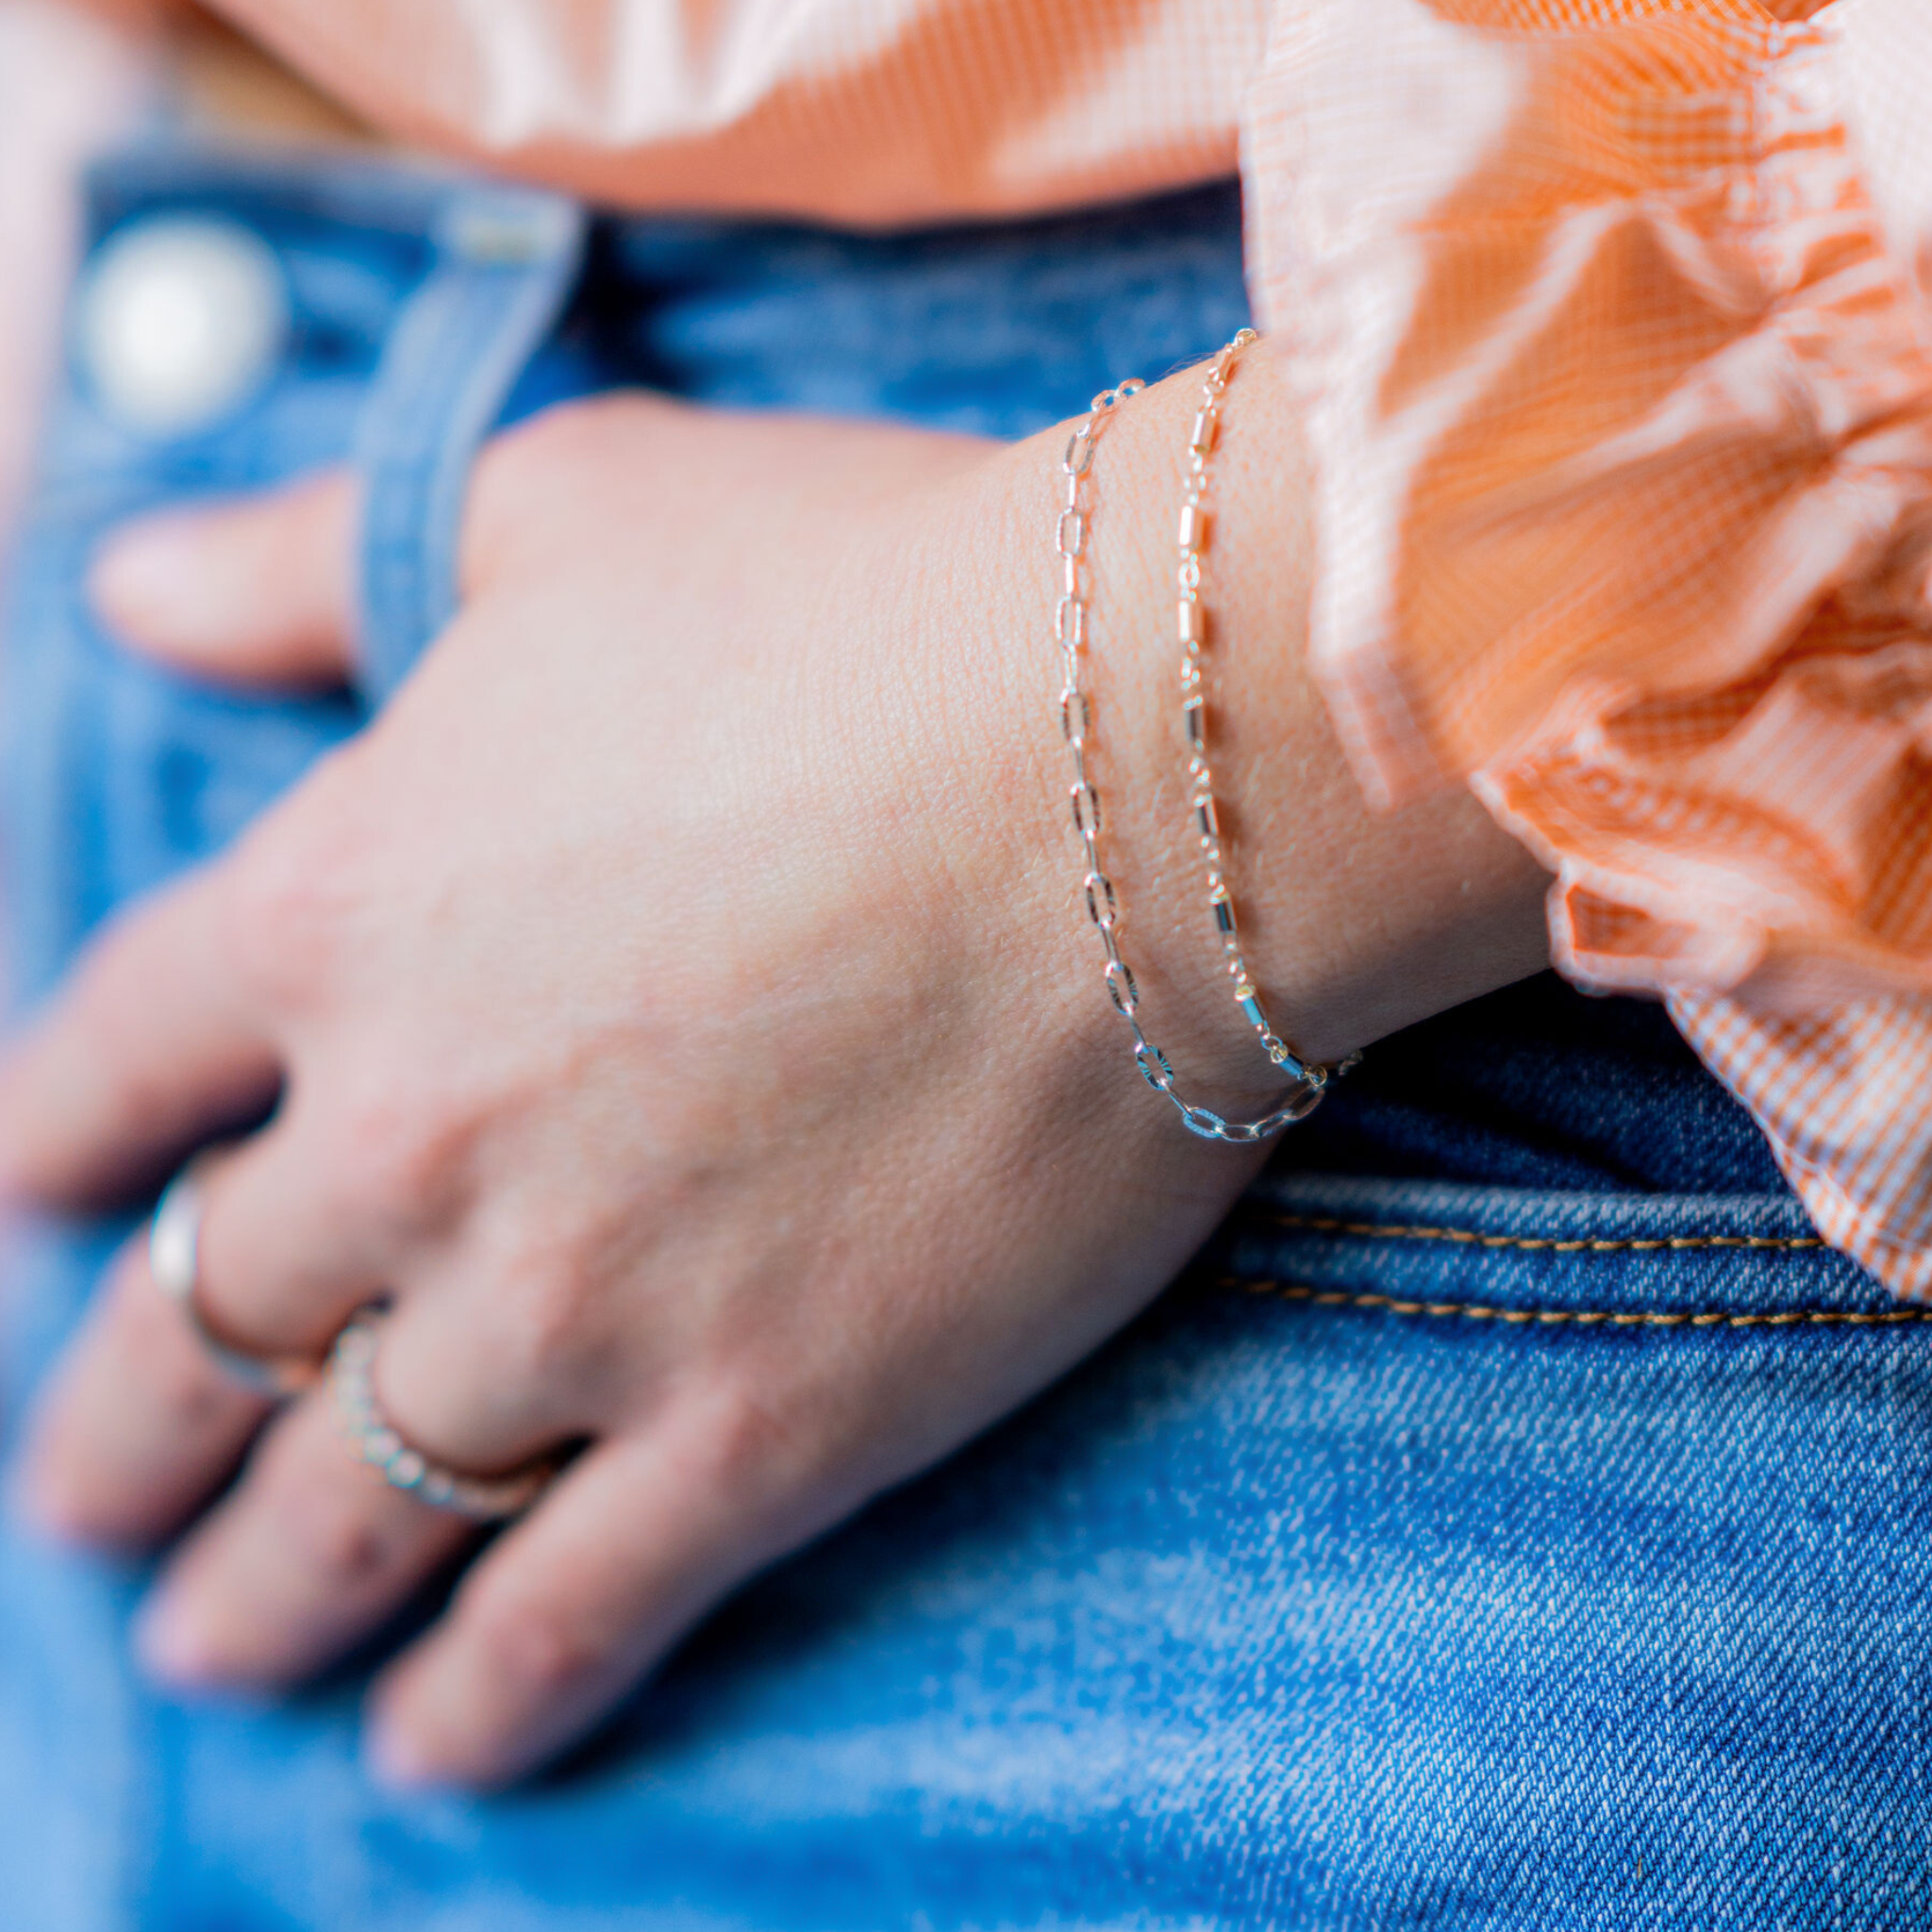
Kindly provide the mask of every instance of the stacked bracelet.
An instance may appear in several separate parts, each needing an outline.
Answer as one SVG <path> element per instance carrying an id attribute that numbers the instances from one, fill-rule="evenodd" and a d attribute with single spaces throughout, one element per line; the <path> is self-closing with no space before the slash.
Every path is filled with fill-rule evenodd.
<path id="1" fill-rule="evenodd" d="M 1218 809 L 1208 749 L 1202 654 L 1208 640 L 1208 616 L 1201 600 L 1201 560 L 1208 544 L 1210 517 L 1204 504 L 1209 489 L 1211 458 L 1218 439 L 1221 405 L 1240 354 L 1258 337 L 1253 328 L 1243 328 L 1212 358 L 1206 375 L 1200 408 L 1191 426 L 1186 488 L 1178 521 L 1177 638 L 1182 649 L 1180 678 L 1183 731 L 1187 749 L 1188 809 L 1203 855 L 1210 918 L 1232 981 L 1234 1000 L 1257 1033 L 1269 1061 L 1293 1082 L 1307 1081 L 1310 1070 L 1274 1032 L 1245 964 L 1233 898 L 1226 881 Z"/>
<path id="2" fill-rule="evenodd" d="M 1061 570 L 1061 590 L 1054 620 L 1054 636 L 1062 667 L 1058 713 L 1072 764 L 1071 814 L 1084 852 L 1083 897 L 1089 917 L 1099 934 L 1106 958 L 1104 980 L 1108 995 L 1133 1036 L 1132 1058 L 1144 1078 L 1176 1108 L 1189 1130 L 1205 1139 L 1241 1145 L 1262 1141 L 1309 1114 L 1321 1101 L 1330 1076 L 1328 1068 L 1306 1065 L 1282 1047 L 1292 1085 L 1273 1110 L 1254 1120 L 1233 1120 L 1182 1098 L 1169 1058 L 1148 1037 L 1141 1021 L 1139 991 L 1118 945 L 1123 915 L 1118 894 L 1102 863 L 1100 799 L 1087 766 L 1092 715 L 1082 679 L 1091 608 L 1088 555 L 1093 523 L 1088 484 L 1096 444 L 1118 407 L 1145 387 L 1138 377 L 1095 396 L 1089 412 L 1073 429 L 1061 462 L 1063 495 L 1056 525 L 1056 553 Z M 1191 505 L 1198 524 L 1207 474 L 1204 461 L 1199 467 L 1199 491 L 1191 467 Z M 1246 341 L 1241 337 L 1216 360 L 1221 381 L 1212 397 L 1217 405 L 1229 360 Z M 1204 442 L 1198 419 L 1193 448 L 1204 458 L 1212 442 L 1212 419 Z M 1195 562 L 1191 590 L 1198 591 L 1198 542 L 1191 545 Z M 1210 790 L 1207 818 L 1214 820 Z M 1244 968 L 1237 984 L 1248 985 Z M 1214 871 L 1219 875 L 1217 841 Z"/>

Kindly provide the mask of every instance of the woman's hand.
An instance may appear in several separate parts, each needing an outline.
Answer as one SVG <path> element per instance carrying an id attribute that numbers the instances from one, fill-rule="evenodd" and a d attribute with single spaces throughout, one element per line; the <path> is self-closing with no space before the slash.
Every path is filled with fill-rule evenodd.
<path id="1" fill-rule="evenodd" d="M 891 429 L 721 416 L 625 397 L 558 410 L 495 444 L 473 491 L 463 612 L 389 709 L 223 858 L 105 936 L 0 1079 L 0 1167 L 19 1196 L 65 1207 L 126 1189 L 243 1110 L 281 1097 L 269 1124 L 219 1166 L 201 1235 L 201 1296 L 211 1320 L 254 1350 L 318 1355 L 358 1306 L 392 1298 L 376 1373 L 383 1406 L 425 1454 L 465 1470 L 502 1471 L 566 1442 L 585 1446 L 533 1510 L 480 1557 L 442 1618 L 376 1686 L 375 1757 L 394 1779 L 493 1783 L 521 1773 L 581 1732 L 724 1591 L 967 1439 L 1074 1361 L 1167 1283 L 1253 1173 L 1252 1156 L 1193 1141 L 1133 1073 L 1083 916 L 1052 696 L 1054 438 L 1014 450 Z M 279 1686 L 316 1671 L 384 1620 L 469 1534 L 350 1458 L 317 1391 L 273 1418 L 210 1363 L 132 1248 L 44 1402 L 20 1486 L 34 1514 L 80 1538 L 140 1544 L 192 1522 L 245 1454 L 246 1471 L 173 1555 L 142 1626 L 150 1667 L 180 1686 Z M 1363 815 L 1299 671 L 1295 477 L 1228 463 L 1221 572 L 1253 547 L 1235 610 L 1260 639 L 1225 763 L 1246 814 L 1247 922 L 1279 1024 L 1318 1058 L 1533 968 L 1541 952 L 1535 874 L 1470 805 L 1374 823 Z M 1264 1066 L 1217 983 L 1180 810 L 1159 586 L 1188 394 L 1168 386 L 1125 416 L 1099 458 L 1103 740 L 1116 841 L 1152 1029 L 1217 1105 L 1267 1095 Z M 144 526 L 108 555 L 97 589 L 137 646 L 207 673 L 269 680 L 339 677 L 349 626 L 347 486 L 324 478 L 256 503 Z"/>

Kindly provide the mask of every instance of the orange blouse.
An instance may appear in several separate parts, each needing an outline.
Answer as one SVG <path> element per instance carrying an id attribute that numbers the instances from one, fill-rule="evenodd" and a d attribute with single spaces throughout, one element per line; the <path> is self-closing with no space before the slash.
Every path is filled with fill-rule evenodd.
<path id="1" fill-rule="evenodd" d="M 1555 871 L 1550 917 L 1558 964 L 1585 986 L 1660 994 L 1704 1058 L 1753 1110 L 1824 1232 L 1905 1293 L 1932 1293 L 1932 37 L 1921 0 L 222 0 L 223 10 L 366 114 L 395 128 L 620 204 L 790 210 L 858 223 L 1003 212 L 1154 189 L 1243 167 L 1257 310 L 1290 342 L 1317 454 L 1318 580 L 1313 658 L 1365 788 L 1384 800 L 1464 781 Z"/>

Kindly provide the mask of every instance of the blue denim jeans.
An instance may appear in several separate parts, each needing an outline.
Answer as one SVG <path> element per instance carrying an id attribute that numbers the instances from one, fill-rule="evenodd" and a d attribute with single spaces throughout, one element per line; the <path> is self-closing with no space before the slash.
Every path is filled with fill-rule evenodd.
<path id="1" fill-rule="evenodd" d="M 566 1767 L 491 1801 L 386 1797 L 358 1769 L 355 1712 L 368 1657 L 275 1708 L 176 1704 L 142 1687 L 123 1642 L 141 1576 L 0 1533 L 0 1923 L 23 1932 L 523 1932 L 523 1928 L 1343 1928 L 1932 1927 L 1932 1774 L 1923 1709 L 1932 1698 L 1932 1332 L 1815 1238 L 1743 1118 L 1648 1007 L 1583 1000 L 1544 977 L 1386 1042 L 1283 1153 L 1191 1271 L 1153 1310 L 1016 1418 L 741 1593 Z M 29 995 L 50 985 L 100 918 L 219 846 L 380 701 L 449 611 L 451 542 L 469 456 L 490 425 L 567 394 L 642 381 L 706 401 L 842 409 L 1014 435 L 1068 413 L 1123 373 L 1156 375 L 1221 342 L 1243 318 L 1237 200 L 1229 188 L 1018 226 L 868 239 L 763 225 L 591 223 L 545 196 L 378 168 L 155 154 L 105 168 L 92 200 L 99 238 L 187 209 L 244 224 L 276 251 L 293 316 L 279 365 L 242 408 L 170 441 L 116 429 L 77 367 L 58 410 L 6 616 L 5 801 L 14 953 Z M 369 482 L 360 689 L 305 701 L 234 697 L 129 661 L 91 624 L 79 575 L 101 528 L 146 505 L 263 483 L 347 458 Z M 11 1378 L 23 1394 L 70 1326 L 118 1229 L 43 1230 L 24 1253 Z"/>

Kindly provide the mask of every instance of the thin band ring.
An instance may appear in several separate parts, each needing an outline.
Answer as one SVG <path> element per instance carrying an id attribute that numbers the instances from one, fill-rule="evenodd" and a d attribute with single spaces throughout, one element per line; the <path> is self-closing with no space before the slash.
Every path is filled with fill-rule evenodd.
<path id="1" fill-rule="evenodd" d="M 239 1346 L 212 1324 L 200 1305 L 199 1249 L 208 1182 L 221 1149 L 208 1149 L 190 1161 L 170 1184 L 158 1204 L 149 1231 L 148 1257 L 152 1280 L 181 1310 L 204 1349 L 225 1375 L 253 1392 L 277 1401 L 312 1387 L 320 1375 L 317 1363 L 299 1357 L 258 1355 Z"/>
<path id="2" fill-rule="evenodd" d="M 503 1477 L 474 1477 L 437 1463 L 411 1445 L 383 1411 L 374 1388 L 374 1371 L 384 1313 L 364 1307 L 341 1331 L 330 1352 L 328 1373 L 339 1427 L 349 1449 L 391 1484 L 433 1507 L 481 1523 L 500 1522 L 522 1514 L 533 1502 L 556 1474 L 556 1461 L 547 1457 Z"/>

